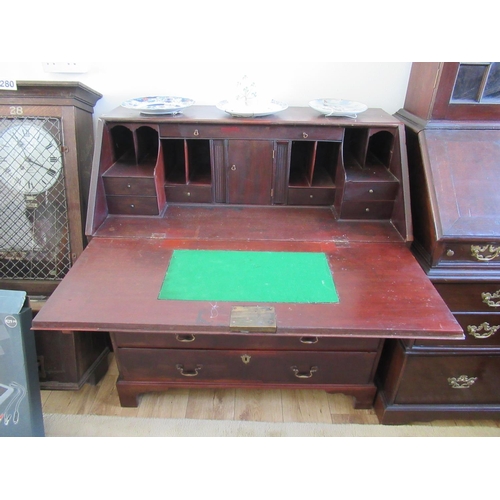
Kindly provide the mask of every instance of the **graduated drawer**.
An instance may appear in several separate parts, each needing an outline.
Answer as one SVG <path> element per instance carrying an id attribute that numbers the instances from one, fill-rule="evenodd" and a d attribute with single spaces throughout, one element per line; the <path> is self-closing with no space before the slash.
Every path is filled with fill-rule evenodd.
<path id="1" fill-rule="evenodd" d="M 287 201 L 288 205 L 333 205 L 335 198 L 335 188 L 306 188 L 290 187 L 288 190 L 288 199 Z"/>
<path id="2" fill-rule="evenodd" d="M 500 313 L 500 282 L 485 282 L 483 283 L 455 283 L 451 284 L 441 283 L 435 283 L 434 286 L 445 301 L 452 312 L 479 312 Z"/>
<path id="3" fill-rule="evenodd" d="M 465 340 L 416 340 L 414 345 L 418 347 L 438 347 L 461 348 L 500 348 L 500 315 L 490 314 L 492 315 L 480 314 L 466 314 L 456 313 L 455 317 L 463 329 L 465 334 Z"/>
<path id="4" fill-rule="evenodd" d="M 103 176 L 103 180 L 106 192 L 109 195 L 129 195 L 152 196 L 156 196 L 156 192 L 155 183 L 153 178 L 122 177 L 107 177 Z"/>
<path id="5" fill-rule="evenodd" d="M 168 334 L 112 332 L 113 340 L 117 347 L 204 349 L 245 349 L 256 350 L 260 349 L 286 350 L 345 351 L 357 351 L 376 352 L 382 343 L 381 339 L 338 337 L 321 337 L 308 335 L 300 336 L 289 336 L 249 334 L 203 334 L 175 333 Z"/>
<path id="6" fill-rule="evenodd" d="M 368 220 L 388 219 L 392 217 L 394 202 L 392 201 L 343 201 L 341 208 L 341 218 L 344 219 L 370 219 Z"/>
<path id="7" fill-rule="evenodd" d="M 394 200 L 399 185 L 398 182 L 349 182 L 345 184 L 344 191 L 344 201 L 375 201 Z"/>
<path id="8" fill-rule="evenodd" d="M 329 352 L 268 351 L 234 350 L 221 351 L 209 350 L 148 349 L 118 348 L 117 353 L 122 380 L 145 381 L 151 380 L 160 381 L 223 381 L 227 382 L 238 381 L 273 383 L 337 384 L 367 384 L 371 382 L 377 353 Z"/>
<path id="9" fill-rule="evenodd" d="M 395 404 L 500 404 L 500 357 L 485 355 L 408 355 L 403 377 L 400 382 L 398 392 L 395 400 Z"/>
<path id="10" fill-rule="evenodd" d="M 157 198 L 155 197 L 127 196 L 106 196 L 109 214 L 134 215 L 158 215 L 159 213 Z"/>

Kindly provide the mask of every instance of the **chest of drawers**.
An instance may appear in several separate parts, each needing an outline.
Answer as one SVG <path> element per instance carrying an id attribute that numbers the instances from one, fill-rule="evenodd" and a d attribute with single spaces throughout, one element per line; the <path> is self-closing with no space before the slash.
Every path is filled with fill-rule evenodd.
<path id="1" fill-rule="evenodd" d="M 397 114 L 405 123 L 406 129 L 415 240 L 412 249 L 422 267 L 464 331 L 465 339 L 458 341 L 439 341 L 429 340 L 395 341 L 387 344 L 379 374 L 379 393 L 377 399 L 377 413 L 383 423 L 403 423 L 415 420 L 482 418 L 500 418 L 500 394 L 498 381 L 500 373 L 500 109 L 496 100 L 487 99 L 484 104 L 465 101 L 454 94 L 448 95 L 449 103 L 439 110 L 439 116 L 417 114 L 415 89 L 422 83 L 417 65 L 404 109 Z M 444 64 L 441 78 L 450 77 L 451 90 L 456 80 L 449 73 L 450 67 L 462 71 L 458 64 Z"/>

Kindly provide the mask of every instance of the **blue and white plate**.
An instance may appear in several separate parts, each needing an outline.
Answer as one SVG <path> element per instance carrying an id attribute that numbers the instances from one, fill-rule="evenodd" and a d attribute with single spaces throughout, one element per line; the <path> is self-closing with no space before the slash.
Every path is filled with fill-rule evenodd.
<path id="1" fill-rule="evenodd" d="M 358 114 L 367 110 L 368 108 L 365 104 L 353 101 L 342 99 L 322 98 L 324 99 L 316 99 L 309 102 L 309 106 L 326 116 L 332 116 L 356 118 Z"/>
<path id="2" fill-rule="evenodd" d="M 143 114 L 150 114 L 154 115 L 159 114 L 177 114 L 182 112 L 182 110 L 194 104 L 194 100 L 188 98 L 172 96 L 151 96 L 149 97 L 142 97 L 136 98 L 123 102 L 122 106 L 128 109 L 131 109 L 139 111 Z"/>

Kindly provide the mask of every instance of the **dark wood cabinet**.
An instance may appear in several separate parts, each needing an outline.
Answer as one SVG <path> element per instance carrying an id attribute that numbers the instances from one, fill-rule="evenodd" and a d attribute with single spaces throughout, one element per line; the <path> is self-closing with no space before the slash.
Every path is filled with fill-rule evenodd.
<path id="1" fill-rule="evenodd" d="M 84 233 L 85 219 L 88 203 L 94 141 L 92 111 L 101 94 L 77 82 L 32 82 L 18 81 L 16 90 L 0 92 L 0 288 L 27 291 L 35 315 L 82 253 L 87 241 Z M 40 385 L 42 389 L 79 389 L 86 381 L 97 381 L 106 371 L 110 344 L 106 334 L 92 332 L 72 334 L 41 329 L 35 332 L 36 348 L 39 366 Z"/>
<path id="2" fill-rule="evenodd" d="M 121 108 L 100 119 L 94 159 L 87 226 L 89 245 L 35 320 L 37 328 L 77 331 L 110 330 L 119 371 L 117 389 L 123 406 L 136 406 L 139 393 L 182 387 L 225 388 L 312 388 L 354 395 L 357 408 L 372 407 L 376 389 L 374 377 L 385 338 L 462 339 L 462 330 L 408 249 L 412 236 L 407 165 L 402 122 L 379 110 L 368 110 L 356 119 L 323 117 L 308 108 L 290 108 L 278 115 L 248 119 L 231 117 L 210 106 L 194 106 L 175 116 L 145 116 Z M 340 299 L 336 302 L 275 302 L 159 299 L 159 292 L 173 255 L 178 249 L 266 252 L 323 253 Z M 272 309 L 272 328 L 248 312 L 250 325 L 233 320 L 234 310 L 243 307 L 246 312 Z M 290 277 L 284 286 L 292 288 L 297 286 Z M 203 280 L 203 271 L 192 279 Z"/>
<path id="3" fill-rule="evenodd" d="M 382 423 L 393 423 L 444 418 L 498 418 L 500 414 L 500 395 L 498 391 L 500 308 L 500 129 L 500 82 L 498 76 L 500 63 L 415 63 L 412 69 L 405 108 L 396 114 L 405 123 L 406 129 L 415 242 L 412 247 L 414 254 L 463 329 L 465 341 L 445 341 L 423 340 L 387 342 L 381 365 L 377 411 Z"/>

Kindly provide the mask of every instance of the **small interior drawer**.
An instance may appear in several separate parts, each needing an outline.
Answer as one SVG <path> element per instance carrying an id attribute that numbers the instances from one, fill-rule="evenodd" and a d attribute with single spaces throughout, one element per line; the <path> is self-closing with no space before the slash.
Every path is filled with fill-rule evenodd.
<path id="1" fill-rule="evenodd" d="M 189 184 L 187 185 L 169 185 L 165 186 L 166 199 L 168 202 L 181 203 L 212 203 L 212 188 L 210 185 L 204 186 Z"/>
<path id="2" fill-rule="evenodd" d="M 390 219 L 393 213 L 394 201 L 346 201 L 342 203 L 340 217 L 343 219 L 367 219 L 371 220 L 386 219 Z"/>
<path id="3" fill-rule="evenodd" d="M 306 188 L 290 187 L 288 190 L 288 205 L 333 205 L 335 198 L 335 188 Z"/>
<path id="4" fill-rule="evenodd" d="M 108 208 L 110 214 L 135 215 L 158 215 L 159 213 L 157 198 L 155 197 L 127 196 L 106 196 Z"/>
<path id="5" fill-rule="evenodd" d="M 393 201 L 397 192 L 399 184 L 396 182 L 347 182 L 344 187 L 344 201 L 380 201 L 389 200 Z"/>
<path id="6" fill-rule="evenodd" d="M 156 190 L 154 180 L 153 178 L 122 177 L 103 177 L 103 181 L 107 195 L 128 195 L 151 196 L 156 196 Z"/>

